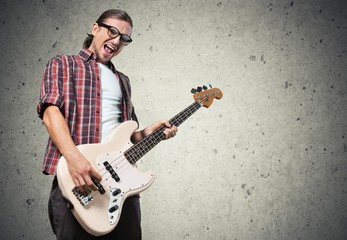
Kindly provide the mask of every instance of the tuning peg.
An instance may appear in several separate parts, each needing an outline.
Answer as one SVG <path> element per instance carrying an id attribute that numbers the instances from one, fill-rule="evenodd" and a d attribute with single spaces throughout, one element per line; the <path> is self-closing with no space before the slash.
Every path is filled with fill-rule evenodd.
<path id="1" fill-rule="evenodd" d="M 192 88 L 191 91 L 192 94 L 194 94 L 198 91 L 196 89 Z"/>
<path id="2" fill-rule="evenodd" d="M 209 87 L 212 89 L 211 83 L 210 85 L 209 83 Z"/>
<path id="3" fill-rule="evenodd" d="M 204 85 L 203 84 L 203 89 L 205 90 L 209 89 Z"/>
<path id="4" fill-rule="evenodd" d="M 197 91 L 200 92 L 202 91 L 202 88 L 201 87 L 197 87 Z"/>

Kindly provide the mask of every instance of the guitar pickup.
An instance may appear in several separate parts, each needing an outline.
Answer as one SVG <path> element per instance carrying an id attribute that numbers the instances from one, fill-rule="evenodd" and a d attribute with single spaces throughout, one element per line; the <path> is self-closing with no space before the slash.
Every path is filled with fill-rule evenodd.
<path id="1" fill-rule="evenodd" d="M 106 169 L 111 175 L 112 178 L 117 182 L 121 181 L 120 180 L 119 176 L 118 175 L 114 170 L 112 166 L 110 165 L 108 161 L 106 161 L 103 163 Z"/>
<path id="2" fill-rule="evenodd" d="M 104 194 L 106 192 L 104 188 L 101 183 L 96 180 L 97 179 L 92 178 L 93 183 L 95 184 L 98 189 L 98 191 L 101 193 L 99 194 Z"/>

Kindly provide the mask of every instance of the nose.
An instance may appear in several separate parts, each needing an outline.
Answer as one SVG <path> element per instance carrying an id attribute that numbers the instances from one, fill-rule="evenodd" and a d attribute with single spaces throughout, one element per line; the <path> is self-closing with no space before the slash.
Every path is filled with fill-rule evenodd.
<path id="1" fill-rule="evenodd" d="M 119 45 L 120 43 L 121 36 L 120 35 L 118 36 L 117 37 L 112 39 L 112 42 L 115 44 Z"/>

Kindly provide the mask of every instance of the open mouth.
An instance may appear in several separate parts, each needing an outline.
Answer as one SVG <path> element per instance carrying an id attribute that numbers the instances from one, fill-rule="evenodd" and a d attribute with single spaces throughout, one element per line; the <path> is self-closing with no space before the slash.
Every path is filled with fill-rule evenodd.
<path id="1" fill-rule="evenodd" d="M 108 44 L 105 44 L 104 47 L 105 53 L 106 51 L 109 55 L 110 54 L 114 53 L 116 49 L 112 46 Z"/>

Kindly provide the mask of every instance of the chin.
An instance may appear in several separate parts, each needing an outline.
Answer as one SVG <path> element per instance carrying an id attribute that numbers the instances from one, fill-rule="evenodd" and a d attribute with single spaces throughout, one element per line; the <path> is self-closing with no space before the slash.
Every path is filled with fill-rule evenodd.
<path id="1" fill-rule="evenodd" d="M 107 58 L 99 55 L 98 53 L 96 56 L 97 57 L 96 60 L 101 63 L 104 64 L 108 63 L 111 59 L 112 58 Z"/>

